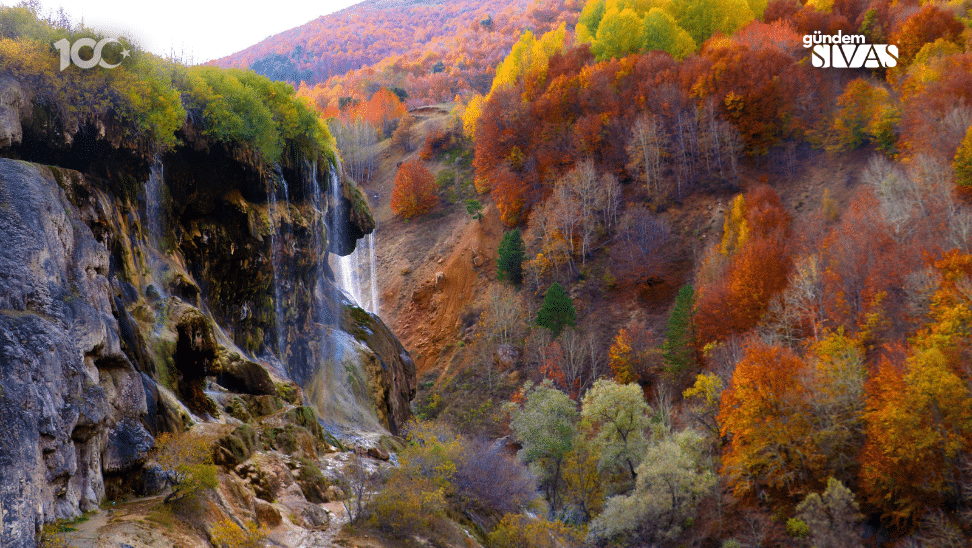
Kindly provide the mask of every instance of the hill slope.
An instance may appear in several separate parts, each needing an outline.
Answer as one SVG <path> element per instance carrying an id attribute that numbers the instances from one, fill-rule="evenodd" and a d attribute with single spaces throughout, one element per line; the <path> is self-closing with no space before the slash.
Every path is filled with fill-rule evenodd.
<path id="1" fill-rule="evenodd" d="M 523 30 L 543 32 L 572 17 L 563 0 L 451 0 L 445 1 L 369 0 L 271 37 L 242 51 L 215 61 L 221 67 L 247 67 L 275 79 L 314 84 L 361 69 L 373 68 L 366 76 L 382 76 L 380 84 L 404 87 L 412 97 L 424 94 L 417 82 L 423 78 L 449 81 L 448 85 L 424 85 L 439 88 L 435 100 L 452 99 L 449 94 L 468 90 L 484 92 L 490 85 L 494 68 L 502 59 Z"/>

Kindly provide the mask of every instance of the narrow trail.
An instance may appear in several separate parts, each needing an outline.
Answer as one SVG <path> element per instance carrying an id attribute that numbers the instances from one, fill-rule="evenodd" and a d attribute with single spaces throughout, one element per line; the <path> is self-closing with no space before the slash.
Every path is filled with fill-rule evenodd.
<path id="1" fill-rule="evenodd" d="M 171 539 L 167 539 L 154 530 L 154 525 L 146 520 L 148 513 L 159 505 L 164 497 L 159 495 L 136 499 L 99 510 L 88 515 L 88 520 L 73 525 L 77 530 L 58 535 L 65 545 L 72 548 L 160 548 L 174 546 Z"/>

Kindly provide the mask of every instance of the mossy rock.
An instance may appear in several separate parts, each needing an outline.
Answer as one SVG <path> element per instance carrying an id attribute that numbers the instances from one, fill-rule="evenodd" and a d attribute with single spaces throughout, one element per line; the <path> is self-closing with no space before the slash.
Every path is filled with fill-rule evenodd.
<path id="1" fill-rule="evenodd" d="M 396 436 L 384 435 L 380 437 L 378 444 L 379 447 L 391 453 L 398 453 L 405 449 L 406 445 L 405 440 Z"/>
<path id="2" fill-rule="evenodd" d="M 239 397 L 233 397 L 224 408 L 224 411 L 230 416 L 244 422 L 250 422 L 253 418 L 246 403 Z"/>
<path id="3" fill-rule="evenodd" d="M 295 471 L 295 479 L 304 494 L 305 498 L 310 502 L 320 504 L 327 502 L 325 494 L 329 484 L 317 465 L 312 461 L 303 457 L 298 457 L 299 468 Z"/>
<path id="4" fill-rule="evenodd" d="M 285 419 L 290 422 L 307 430 L 313 433 L 317 440 L 324 441 L 323 435 L 323 431 L 312 408 L 308 406 L 301 406 L 288 410 L 285 414 Z"/>
<path id="5" fill-rule="evenodd" d="M 222 386 L 232 391 L 243 394 L 276 396 L 277 391 L 269 374 L 263 367 L 256 363 L 242 358 L 236 360 L 232 359 L 232 355 L 239 356 L 234 352 L 229 359 L 222 359 L 216 381 Z"/>
<path id="6" fill-rule="evenodd" d="M 169 281 L 168 285 L 170 294 L 177 296 L 181 299 L 195 306 L 200 306 L 200 287 L 182 273 L 178 273 Z"/>
<path id="7" fill-rule="evenodd" d="M 256 431 L 250 425 L 240 425 L 229 434 L 217 440 L 213 447 L 213 463 L 220 465 L 234 467 L 247 460 L 257 447 L 258 439 Z"/>
<path id="8" fill-rule="evenodd" d="M 283 408 L 283 403 L 277 396 L 261 395 L 245 395 L 240 398 L 246 402 L 248 411 L 253 418 L 271 415 Z"/>
<path id="9" fill-rule="evenodd" d="M 319 444 L 318 437 L 314 436 L 308 429 L 292 424 L 287 424 L 286 426 L 270 428 L 262 432 L 260 438 L 266 450 L 276 450 L 292 456 L 302 456 L 310 458 L 317 458 Z"/>
<path id="10" fill-rule="evenodd" d="M 296 383 L 290 382 L 283 383 L 279 383 L 275 385 L 276 395 L 285 402 L 295 405 L 300 405 L 302 402 L 302 396 L 300 388 Z"/>

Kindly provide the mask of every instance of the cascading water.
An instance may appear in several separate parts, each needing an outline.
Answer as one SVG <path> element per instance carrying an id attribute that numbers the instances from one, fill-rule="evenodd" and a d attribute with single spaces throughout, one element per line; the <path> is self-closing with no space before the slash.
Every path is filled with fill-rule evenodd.
<path id="1" fill-rule="evenodd" d="M 163 239 L 163 193 L 164 167 L 157 155 L 150 170 L 150 174 L 145 186 L 146 221 L 150 243 L 155 249 L 161 250 Z"/>
<path id="2" fill-rule="evenodd" d="M 354 252 L 346 256 L 337 256 L 335 276 L 340 288 L 360 307 L 364 303 L 361 296 L 360 279 L 358 273 L 358 248 L 356 247 Z M 336 208 L 342 198 L 340 181 L 337 170 L 332 170 L 330 176 L 330 206 Z M 329 237 L 343 238 L 345 229 L 337 215 L 332 215 Z"/>
<path id="3" fill-rule="evenodd" d="M 352 253 L 344 257 L 338 256 L 335 260 L 335 277 L 341 289 L 360 307 L 366 309 L 373 314 L 379 314 L 376 271 L 375 231 L 367 235 L 363 242 L 368 251 L 362 251 L 361 241 Z M 339 179 L 336 170 L 331 172 L 330 190 L 331 204 L 337 204 L 342 197 Z M 330 229 L 335 238 L 342 238 L 344 227 L 336 220 L 331 223 Z M 363 292 L 362 275 L 363 271 L 368 273 L 368 292 L 367 299 Z M 363 268 L 362 263 L 367 261 L 367 267 Z"/>
<path id="4" fill-rule="evenodd" d="M 164 166 L 160 158 L 156 156 L 150 170 L 149 177 L 144 186 L 145 212 L 144 224 L 146 236 L 143 254 L 148 269 L 148 273 L 143 280 L 143 288 L 148 296 L 167 297 L 167 292 L 164 284 L 169 267 L 163 254 L 165 229 L 165 202 L 166 194 L 164 182 Z"/>
<path id="5" fill-rule="evenodd" d="M 371 312 L 376 315 L 380 315 L 379 298 L 377 287 L 376 246 L 375 237 L 377 230 L 377 225 L 374 230 L 367 237 L 367 243 L 369 254 L 369 269 Z"/>
<path id="6" fill-rule="evenodd" d="M 325 419 L 325 425 L 334 435 L 343 435 L 345 429 L 379 431 L 384 430 L 375 414 L 369 389 L 368 377 L 362 364 L 364 345 L 352 335 L 340 328 L 340 322 L 345 313 L 341 309 L 356 303 L 350 300 L 359 298 L 350 289 L 355 282 L 354 276 L 347 275 L 344 267 L 351 265 L 351 261 L 334 260 L 334 283 L 325 277 L 325 263 L 319 266 L 320 276 L 315 293 L 318 320 L 321 324 L 320 339 L 320 363 L 307 377 L 303 386 L 307 399 Z M 322 207 L 326 202 L 328 208 L 335 208 L 340 198 L 337 178 L 333 170 L 330 180 L 330 201 L 325 200 L 317 180 L 317 165 L 312 164 L 308 178 L 310 199 L 318 216 L 325 217 Z M 328 244 L 322 234 L 324 230 L 314 230 L 314 241 L 321 260 L 326 261 Z M 332 221 L 327 228 L 327 238 L 337 238 L 340 232 L 338 216 L 331 212 Z"/>
<path id="7" fill-rule="evenodd" d="M 279 212 L 275 187 L 268 190 L 269 217 L 271 225 L 270 237 L 271 241 L 271 261 L 273 273 L 276 347 L 278 358 L 284 363 L 285 349 L 284 318 L 282 296 L 278 270 L 279 272 L 282 254 L 279 244 L 278 230 L 282 224 L 282 218 Z M 282 186 L 286 189 L 286 183 L 281 175 Z"/>

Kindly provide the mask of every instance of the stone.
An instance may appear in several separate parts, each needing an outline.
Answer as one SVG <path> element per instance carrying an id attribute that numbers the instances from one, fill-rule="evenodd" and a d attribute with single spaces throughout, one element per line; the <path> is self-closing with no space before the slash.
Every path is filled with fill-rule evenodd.
<path id="1" fill-rule="evenodd" d="M 515 366 L 520 356 L 520 352 L 515 346 L 504 344 L 498 346 L 494 352 L 494 362 L 500 370 L 507 370 Z"/>
<path id="2" fill-rule="evenodd" d="M 325 490 L 324 497 L 326 502 L 335 502 L 343 500 L 346 498 L 346 495 L 342 489 L 336 485 L 331 485 Z"/>
<path id="3" fill-rule="evenodd" d="M 371 458 L 384 461 L 388 461 L 390 459 L 390 455 L 388 451 L 380 447 L 369 447 L 366 452 L 366 455 Z"/>
<path id="4" fill-rule="evenodd" d="M 278 526 L 282 523 L 282 516 L 279 510 L 270 503 L 264 500 L 256 499 L 254 502 L 254 507 L 258 523 L 262 526 L 270 527 L 270 528 Z"/>
<path id="5" fill-rule="evenodd" d="M 0 495 L 6 516 L 20 516 L 15 520 L 4 520 L 4 546 L 34 546 L 38 523 L 77 516 L 83 511 L 94 508 L 105 495 L 104 468 L 133 466 L 143 457 L 153 438 L 137 422 L 146 411 L 142 383 L 120 383 L 111 369 L 138 376 L 121 350 L 118 324 L 112 314 L 107 248 L 96 240 L 48 167 L 0 158 L 0 302 L 0 352 L 5 364 L 0 370 L 0 464 Z M 1 94 L 9 112 L 12 85 L 4 78 Z M 9 123 L 5 123 L 6 138 L 11 140 Z"/>
<path id="6" fill-rule="evenodd" d="M 154 463 L 145 466 L 142 472 L 141 483 L 141 487 L 138 494 L 142 496 L 152 496 L 160 494 L 169 486 L 169 472 L 159 465 Z"/>
<path id="7" fill-rule="evenodd" d="M 266 346 L 275 322 L 265 311 L 269 241 L 255 205 L 266 199 L 265 177 L 215 148 L 185 147 L 164 156 L 167 227 L 176 244 L 165 250 L 173 259 L 165 273 L 151 270 L 152 244 L 145 239 L 144 214 L 116 182 L 139 183 L 148 171 L 143 157 L 110 169 L 96 180 L 73 171 L 0 158 L 0 355 L 6 360 L 0 374 L 0 495 L 6 515 L 20 516 L 16 523 L 6 522 L 4 546 L 33 546 L 38 524 L 96 508 L 105 495 L 105 474 L 111 475 L 112 488 L 153 492 L 161 479 L 142 467 L 156 432 L 180 432 L 219 413 L 214 398 L 223 406 L 234 400 L 234 414 L 251 420 L 277 414 L 285 401 L 300 406 L 314 394 L 306 388 L 332 351 L 328 344 L 306 334 L 330 330 L 349 340 L 346 364 L 355 372 L 355 392 L 367 406 L 360 409 L 363 429 L 396 431 L 409 420 L 416 386 L 414 361 L 381 319 L 362 311 L 356 315 L 334 287 L 318 250 L 292 235 L 310 233 L 311 226 L 326 226 L 319 212 L 343 209 L 353 235 L 370 233 L 374 224 L 355 186 L 343 183 L 341 203 L 314 210 L 308 196 L 291 195 L 293 233 L 283 248 L 295 251 L 283 264 L 282 293 L 291 296 L 320 282 L 325 306 L 289 298 L 285 309 L 286 373 L 296 384 L 284 387 L 257 359 L 242 358 Z M 245 468 L 256 456 L 235 468 L 268 501 L 294 482 L 273 462 Z M 311 455 L 322 442 L 319 427 L 308 425 L 295 438 L 298 450 Z M 220 458 L 229 467 L 247 457 L 246 441 L 237 436 Z M 13 111 L 14 85 L 0 78 L 0 117 Z M 239 400 L 206 395 L 206 383 L 213 381 L 236 393 Z M 17 140 L 12 122 L 0 119 L 0 144 Z M 305 521 L 320 526 L 328 519 L 314 510 L 302 510 Z M 343 385 L 323 384 L 317 392 L 347 390 Z M 240 199 L 230 202 L 221 198 L 234 191 Z"/>
<path id="8" fill-rule="evenodd" d="M 216 382 L 231 391 L 243 394 L 271 396 L 277 395 L 276 389 L 266 369 L 254 362 L 240 358 L 237 353 L 236 358 L 221 359 L 217 371 Z"/>
<path id="9" fill-rule="evenodd" d="M 128 470 L 143 462 L 149 451 L 154 445 L 154 439 L 141 423 L 126 420 L 121 422 L 109 431 L 102 467 L 105 472 L 120 472 Z"/>

